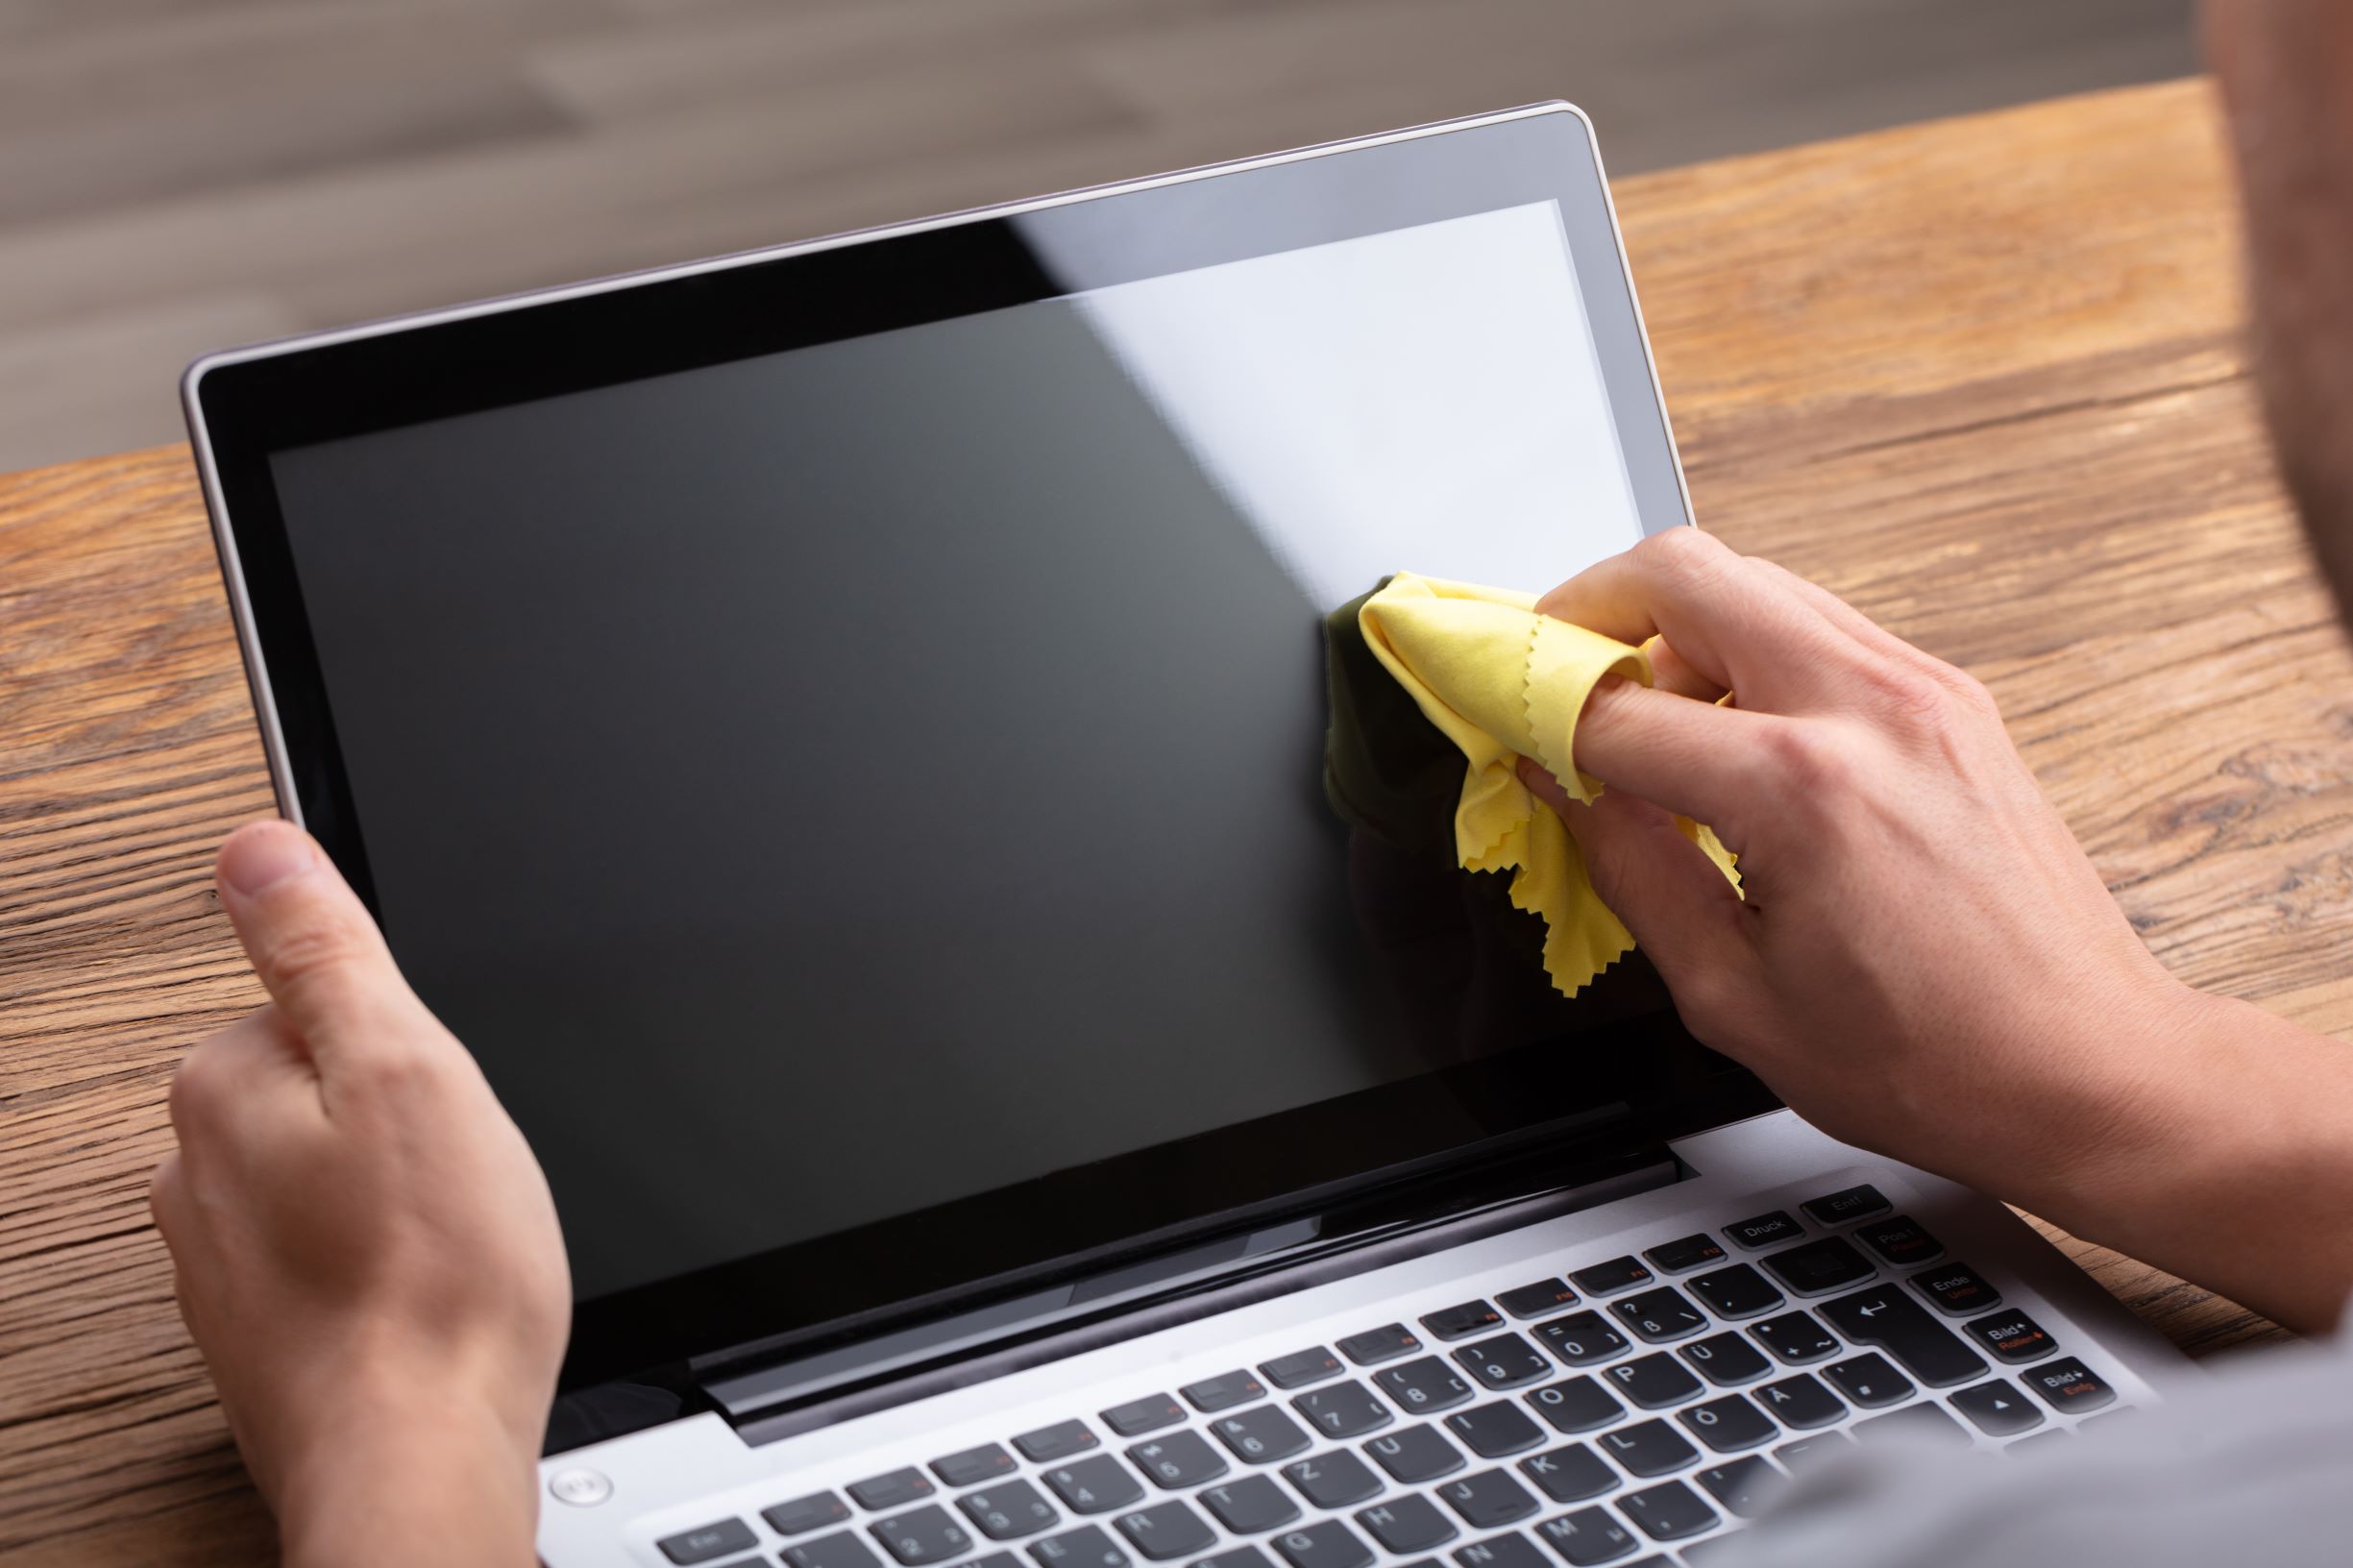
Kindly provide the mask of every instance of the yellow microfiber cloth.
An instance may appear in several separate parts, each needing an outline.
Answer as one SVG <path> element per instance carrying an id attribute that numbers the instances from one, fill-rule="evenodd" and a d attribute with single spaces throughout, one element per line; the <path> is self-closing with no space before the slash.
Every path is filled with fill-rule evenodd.
<path id="1" fill-rule="evenodd" d="M 1514 772 L 1518 754 L 1541 762 L 1574 797 L 1590 803 L 1603 785 L 1576 768 L 1572 749 L 1576 722 L 1593 686 L 1608 674 L 1653 683 L 1647 652 L 1536 611 L 1534 596 L 1399 574 L 1363 602 L 1358 620 L 1364 643 L 1434 723 L 1462 751 L 1468 766 L 1455 821 L 1458 864 L 1473 871 L 1512 870 L 1511 902 L 1545 920 L 1544 965 L 1558 992 L 1573 996 L 1635 944 L 1630 933 L 1595 894 L 1577 848 L 1556 814 L 1528 790 Z M 1732 857 L 1707 827 L 1678 817 L 1679 825 L 1738 887 Z"/>

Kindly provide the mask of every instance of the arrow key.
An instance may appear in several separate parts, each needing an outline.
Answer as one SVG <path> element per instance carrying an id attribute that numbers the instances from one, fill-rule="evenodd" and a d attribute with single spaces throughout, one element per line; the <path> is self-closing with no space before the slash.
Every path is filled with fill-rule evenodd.
<path id="1" fill-rule="evenodd" d="M 1992 1436 L 2002 1437 L 2027 1431 L 2043 1422 L 2043 1415 L 2014 1383 L 2007 1379 L 1998 1379 L 1955 1392 L 1950 1397 L 1951 1404 L 1981 1431 Z"/>

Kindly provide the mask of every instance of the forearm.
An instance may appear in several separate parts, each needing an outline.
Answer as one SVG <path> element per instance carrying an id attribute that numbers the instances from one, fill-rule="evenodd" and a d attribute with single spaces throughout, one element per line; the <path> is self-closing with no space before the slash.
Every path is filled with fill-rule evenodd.
<path id="1" fill-rule="evenodd" d="M 423 1562 L 463 1562 L 492 1568 L 530 1568 L 535 1562 L 537 1483 L 535 1456 L 523 1452 L 504 1425 L 483 1413 L 419 1401 L 413 1395 L 362 1411 L 336 1435 L 323 1436 L 302 1464 L 283 1478 L 277 1503 L 283 1562 L 292 1568 L 393 1568 Z"/>

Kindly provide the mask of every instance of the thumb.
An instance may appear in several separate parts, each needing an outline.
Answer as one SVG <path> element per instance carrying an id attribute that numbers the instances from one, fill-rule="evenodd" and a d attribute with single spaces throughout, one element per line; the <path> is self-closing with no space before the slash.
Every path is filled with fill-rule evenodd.
<path id="1" fill-rule="evenodd" d="M 412 1026 L 420 1006 L 404 983 L 372 918 L 313 839 L 289 822 L 272 821 L 246 824 L 223 845 L 215 868 L 220 898 L 258 976 L 282 1013 L 317 1058 Z"/>

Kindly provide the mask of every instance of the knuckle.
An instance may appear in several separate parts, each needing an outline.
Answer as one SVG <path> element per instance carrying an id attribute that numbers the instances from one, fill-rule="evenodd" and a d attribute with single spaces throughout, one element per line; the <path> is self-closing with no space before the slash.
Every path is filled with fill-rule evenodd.
<path id="1" fill-rule="evenodd" d="M 175 1127 L 184 1135 L 211 1126 L 230 1098 L 228 1080 L 232 1075 L 228 1056 L 209 1040 L 189 1051 L 174 1074 L 168 1091 L 168 1113 Z"/>
<path id="2" fill-rule="evenodd" d="M 1824 723 L 1793 723 L 1779 725 L 1767 734 L 1765 750 L 1771 767 L 1794 800 L 1800 802 L 1846 796 L 1855 783 L 1856 764 L 1840 737 Z"/>
<path id="3" fill-rule="evenodd" d="M 1719 570 L 1733 557 L 1726 545 L 1693 527 L 1675 527 L 1646 537 L 1634 550 L 1647 568 L 1671 576 L 1689 576 Z"/>
<path id="4" fill-rule="evenodd" d="M 368 949 L 359 933 L 345 921 L 322 919 L 304 923 L 278 934 L 269 941 L 261 965 L 275 984 L 298 990 L 337 983 L 366 958 Z"/>

